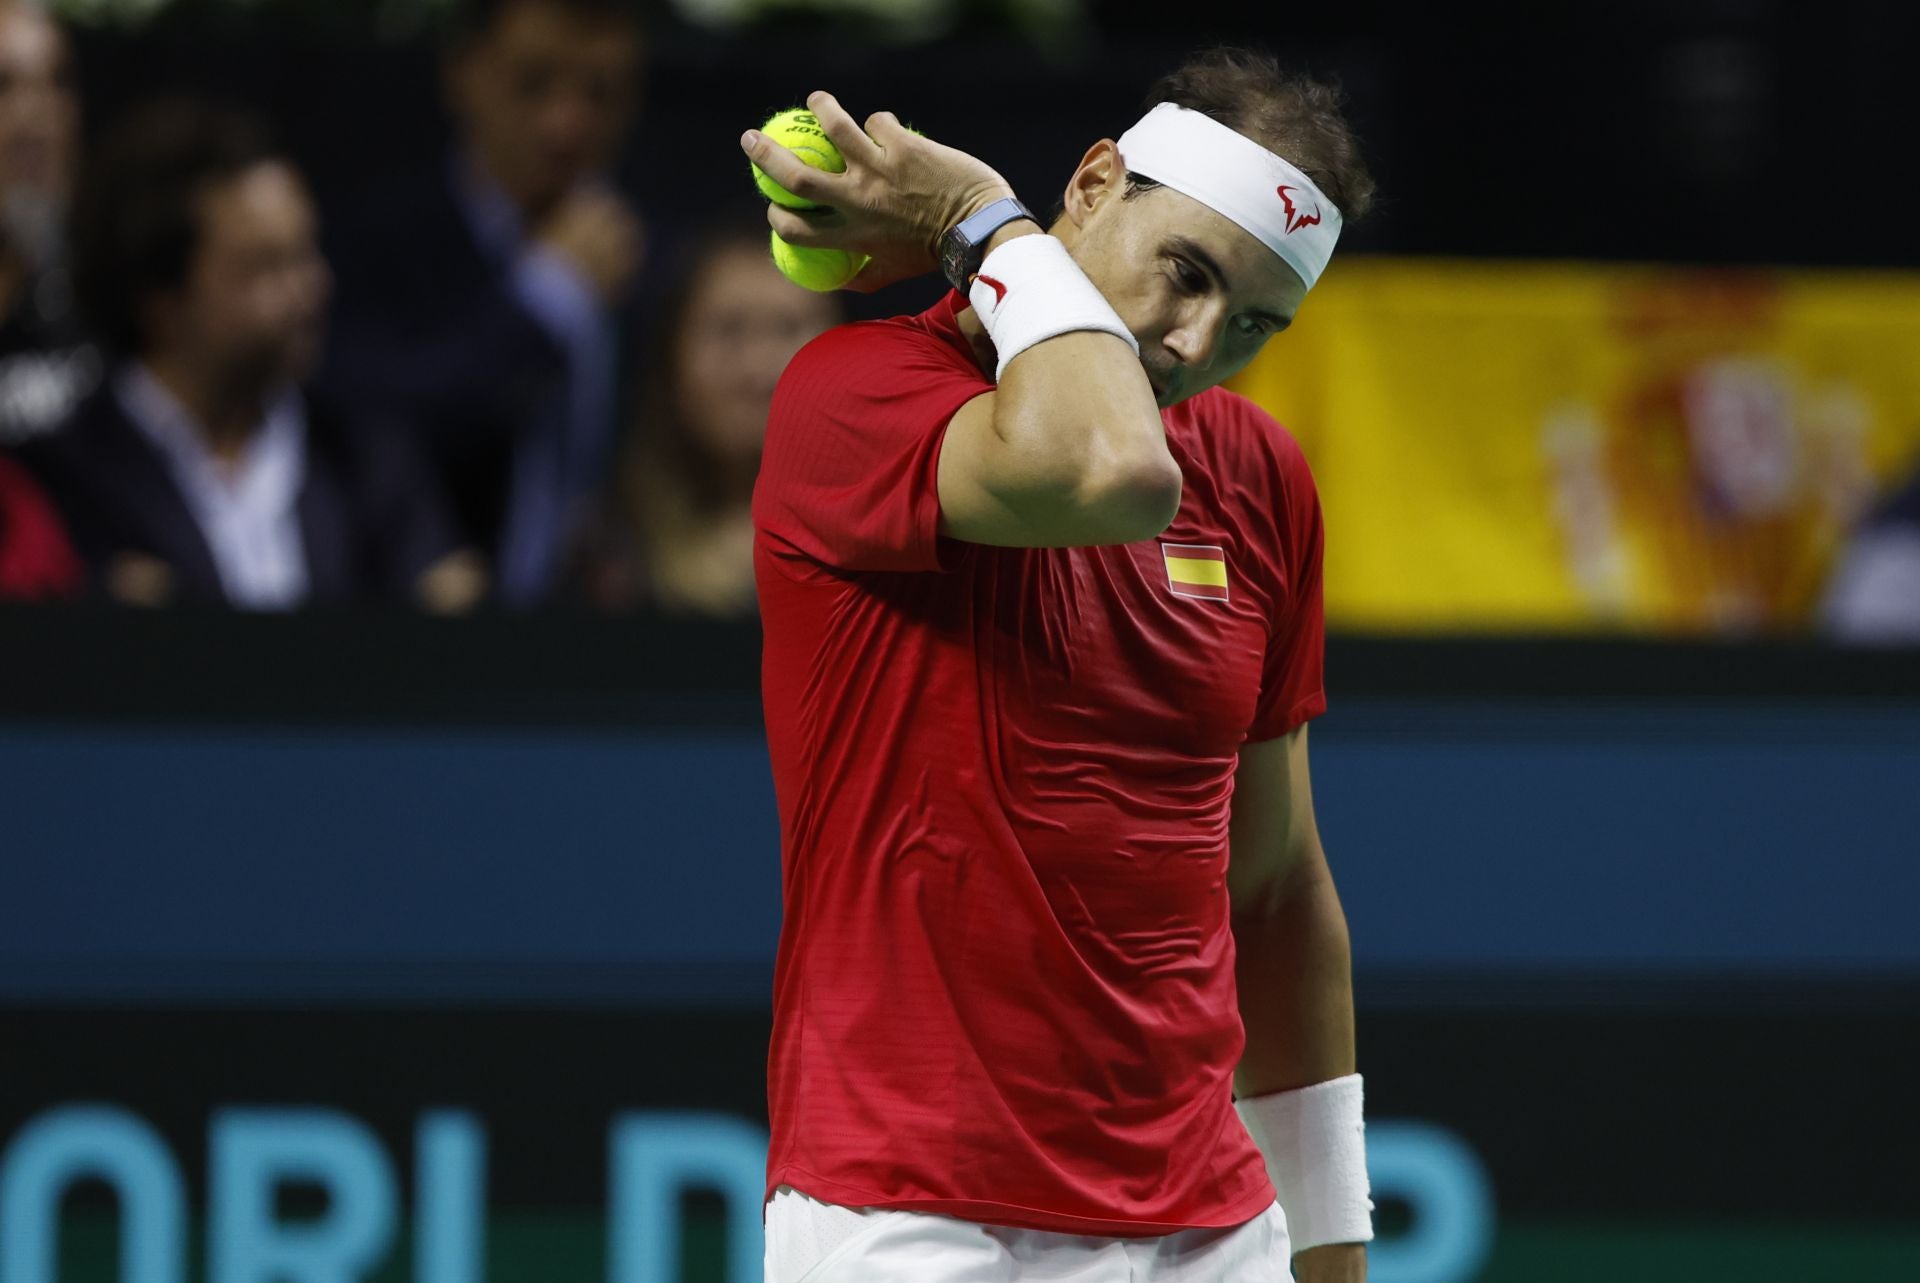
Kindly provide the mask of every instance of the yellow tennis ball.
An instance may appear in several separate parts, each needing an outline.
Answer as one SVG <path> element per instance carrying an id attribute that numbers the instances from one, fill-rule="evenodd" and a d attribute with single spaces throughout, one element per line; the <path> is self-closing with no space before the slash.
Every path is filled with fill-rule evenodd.
<path id="1" fill-rule="evenodd" d="M 761 127 L 761 132 L 792 152 L 808 165 L 827 172 L 840 173 L 845 172 L 845 162 L 837 148 L 827 136 L 814 113 L 803 108 L 792 108 L 777 113 Z M 817 208 L 815 204 L 788 192 L 755 164 L 749 164 L 757 189 L 770 200 L 787 208 L 800 209 Z"/>
<path id="2" fill-rule="evenodd" d="M 828 292 L 838 289 L 853 279 L 869 260 L 867 255 L 836 249 L 801 248 L 790 245 L 775 233 L 770 238 L 772 258 L 779 270 L 792 282 L 814 292 Z"/>

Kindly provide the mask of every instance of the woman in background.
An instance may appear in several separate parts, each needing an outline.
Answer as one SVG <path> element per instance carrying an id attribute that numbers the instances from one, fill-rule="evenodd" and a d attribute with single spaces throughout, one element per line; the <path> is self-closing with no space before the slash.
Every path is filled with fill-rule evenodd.
<path id="1" fill-rule="evenodd" d="M 810 339 L 844 319 L 837 297 L 810 293 L 787 282 L 770 261 L 765 229 L 740 228 L 714 234 L 694 249 L 660 312 L 640 378 L 640 412 L 627 434 L 602 511 L 589 525 L 581 556 L 580 594 L 589 605 L 617 611 L 649 604 L 669 613 L 748 619 L 755 614 L 750 504 L 773 390 L 788 361 Z"/>

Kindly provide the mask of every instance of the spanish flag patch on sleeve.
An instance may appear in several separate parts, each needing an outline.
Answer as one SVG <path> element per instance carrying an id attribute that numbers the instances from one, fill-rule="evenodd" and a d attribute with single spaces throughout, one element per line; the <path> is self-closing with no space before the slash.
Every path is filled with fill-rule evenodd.
<path id="1" fill-rule="evenodd" d="M 1226 601 L 1229 596 L 1227 566 L 1223 547 L 1163 544 L 1162 548 L 1170 591 L 1177 595 Z"/>

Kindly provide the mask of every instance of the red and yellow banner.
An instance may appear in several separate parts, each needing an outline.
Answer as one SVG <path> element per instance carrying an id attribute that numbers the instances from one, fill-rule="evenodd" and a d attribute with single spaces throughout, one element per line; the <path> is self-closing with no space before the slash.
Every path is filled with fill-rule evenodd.
<path id="1" fill-rule="evenodd" d="M 1920 274 L 1789 271 L 1707 272 L 1659 268 L 1358 259 L 1335 263 L 1290 330 L 1235 382 L 1299 436 L 1319 480 L 1328 530 L 1326 591 L 1330 623 L 1359 629 L 1559 629 L 1613 625 L 1656 632 L 1799 628 L 1812 616 L 1836 548 L 1883 487 L 1920 463 Z"/>

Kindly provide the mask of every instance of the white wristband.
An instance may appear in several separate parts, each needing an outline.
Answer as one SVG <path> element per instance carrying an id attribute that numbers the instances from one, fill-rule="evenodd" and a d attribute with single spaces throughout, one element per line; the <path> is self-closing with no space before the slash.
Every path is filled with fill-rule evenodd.
<path id="1" fill-rule="evenodd" d="M 1138 343 L 1105 298 L 1074 261 L 1064 244 L 1050 234 L 1014 236 L 988 254 L 968 291 L 969 301 L 996 347 L 997 358 L 996 381 L 1002 377 L 1012 360 L 1033 345 L 1069 332 L 1098 330 L 1123 339 L 1138 355 Z"/>
<path id="2" fill-rule="evenodd" d="M 1365 1158 L 1362 1077 L 1355 1074 L 1306 1087 L 1239 1100 L 1237 1110 L 1265 1159 L 1296 1252 L 1328 1244 L 1369 1242 L 1373 1237 L 1368 1177 Z"/>

